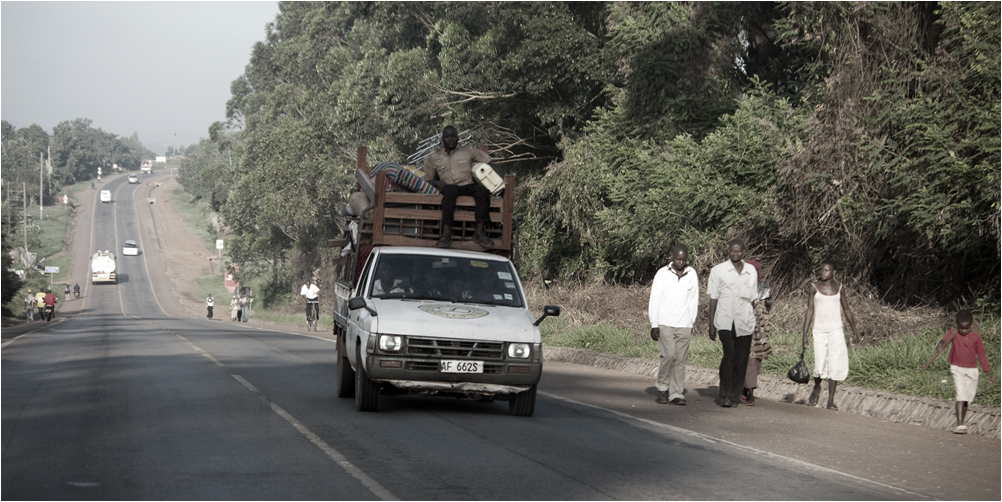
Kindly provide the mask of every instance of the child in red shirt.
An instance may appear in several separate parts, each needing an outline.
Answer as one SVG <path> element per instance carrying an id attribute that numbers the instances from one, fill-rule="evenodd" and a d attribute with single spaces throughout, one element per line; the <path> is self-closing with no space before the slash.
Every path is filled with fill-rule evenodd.
<path id="1" fill-rule="evenodd" d="M 974 324 L 972 313 L 968 310 L 962 310 L 956 314 L 956 329 L 950 329 L 937 345 L 933 355 L 923 367 L 925 371 L 938 356 L 947 344 L 951 344 L 948 362 L 951 366 L 956 392 L 956 404 L 957 426 L 953 432 L 957 434 L 966 434 L 965 416 L 969 402 L 973 400 L 977 389 L 978 381 L 978 365 L 979 361 L 983 371 L 987 373 L 991 386 L 995 383 L 990 371 L 986 357 L 982 339 L 977 329 L 971 329 Z"/>

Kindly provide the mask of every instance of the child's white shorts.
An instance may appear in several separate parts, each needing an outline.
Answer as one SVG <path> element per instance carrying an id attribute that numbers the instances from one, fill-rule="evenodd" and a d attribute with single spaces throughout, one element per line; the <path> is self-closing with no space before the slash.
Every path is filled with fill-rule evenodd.
<path id="1" fill-rule="evenodd" d="M 961 401 L 972 402 L 976 394 L 979 378 L 979 370 L 977 367 L 973 368 L 962 367 L 955 365 L 951 365 L 951 371 L 955 385 L 956 395 L 956 401 Z"/>

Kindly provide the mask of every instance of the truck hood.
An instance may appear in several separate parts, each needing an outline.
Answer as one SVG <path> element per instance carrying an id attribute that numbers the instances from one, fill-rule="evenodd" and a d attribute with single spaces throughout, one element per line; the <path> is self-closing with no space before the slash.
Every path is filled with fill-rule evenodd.
<path id="1" fill-rule="evenodd" d="M 370 299 L 371 304 L 378 314 L 373 320 L 373 331 L 381 333 L 431 337 L 436 338 L 457 338 L 479 340 L 491 340 L 530 343 L 540 343 L 540 334 L 529 311 L 524 308 L 476 304 L 402 300 L 396 299 Z"/>

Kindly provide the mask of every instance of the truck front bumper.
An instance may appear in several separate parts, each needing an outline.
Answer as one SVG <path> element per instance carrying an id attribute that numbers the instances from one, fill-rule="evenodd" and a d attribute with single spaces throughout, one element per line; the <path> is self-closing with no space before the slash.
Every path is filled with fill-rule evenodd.
<path id="1" fill-rule="evenodd" d="M 446 373 L 439 371 L 439 358 L 418 358 L 382 355 L 367 355 L 366 365 L 369 378 L 376 383 L 387 384 L 404 391 L 425 394 L 445 393 L 450 394 L 465 394 L 489 396 L 522 392 L 539 382 L 542 370 L 542 363 L 537 361 L 484 361 L 483 373 Z"/>

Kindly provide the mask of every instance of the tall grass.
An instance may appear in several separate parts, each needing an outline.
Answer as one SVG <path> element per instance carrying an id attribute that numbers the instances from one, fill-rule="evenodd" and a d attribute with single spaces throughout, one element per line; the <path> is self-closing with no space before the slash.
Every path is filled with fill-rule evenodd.
<path id="1" fill-rule="evenodd" d="M 171 192 L 174 205 L 188 233 L 194 238 L 202 240 L 205 246 L 210 250 L 215 249 L 215 242 L 218 237 L 216 233 L 211 230 L 211 219 L 213 212 L 207 202 L 203 200 L 197 200 L 191 195 L 184 191 L 181 186 L 176 186 Z"/>
<path id="2" fill-rule="evenodd" d="M 48 206 L 44 207 L 44 218 L 38 221 L 38 225 L 40 229 L 39 238 L 39 248 L 32 250 L 40 257 L 48 257 L 60 252 L 64 249 L 66 242 L 66 232 L 69 220 L 73 213 L 73 209 L 68 206 L 64 207 L 61 203 L 56 206 Z"/>

